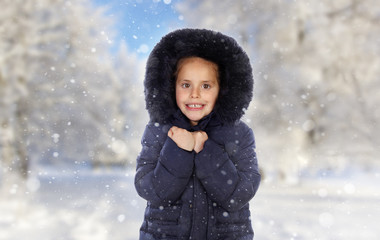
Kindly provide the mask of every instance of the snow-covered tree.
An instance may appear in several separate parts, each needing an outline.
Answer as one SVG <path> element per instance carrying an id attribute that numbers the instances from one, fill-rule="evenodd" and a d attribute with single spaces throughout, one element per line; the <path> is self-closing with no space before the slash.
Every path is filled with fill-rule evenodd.
<path id="1" fill-rule="evenodd" d="M 369 166 L 374 165 L 380 142 L 379 111 L 380 98 L 376 91 L 379 86 L 380 62 L 380 27 L 379 23 L 380 7 L 375 0 L 299 1 L 276 0 L 262 1 L 255 0 L 221 1 L 205 1 L 187 0 L 176 6 L 190 27 L 205 27 L 229 33 L 236 38 L 250 54 L 254 69 L 254 76 L 256 80 L 254 103 L 246 117 L 251 120 L 258 134 L 258 144 L 264 149 L 261 153 L 265 160 L 261 162 L 266 170 L 277 169 L 282 175 L 293 177 L 303 168 L 319 170 L 329 168 L 336 170 L 345 168 L 349 162 Z M 344 160 L 338 161 L 340 155 Z"/>
<path id="2" fill-rule="evenodd" d="M 145 104 L 143 88 L 143 78 L 145 69 L 144 68 L 145 65 L 143 61 L 138 59 L 136 55 L 129 52 L 126 43 L 122 41 L 115 60 L 115 73 L 118 75 L 122 85 L 119 91 L 122 103 L 121 108 L 121 112 L 127 116 L 123 125 L 125 132 L 125 137 L 128 144 L 126 146 L 126 152 L 129 157 L 128 162 L 129 164 L 134 166 L 135 162 L 134 156 L 137 156 L 141 149 L 141 138 L 146 124 L 148 120 L 148 116 L 145 110 Z"/>
<path id="3" fill-rule="evenodd" d="M 131 117 L 124 114 L 124 95 L 128 95 L 128 88 L 125 88 L 125 82 L 136 74 L 136 63 L 131 61 L 125 63 L 135 67 L 126 66 L 130 72 L 125 72 L 122 77 L 116 72 L 112 57 L 109 53 L 110 44 L 112 44 L 112 22 L 106 18 L 102 9 L 95 8 L 89 0 L 70 1 L 53 0 L 24 1 L 20 0 L 1 0 L 2 10 L 0 17 L 0 113 L 0 160 L 4 172 L 17 172 L 26 177 L 28 170 L 28 164 L 42 162 L 57 165 L 69 162 L 73 164 L 98 163 L 116 163 L 125 164 L 128 160 L 125 151 L 127 144 L 125 140 L 125 118 Z"/>

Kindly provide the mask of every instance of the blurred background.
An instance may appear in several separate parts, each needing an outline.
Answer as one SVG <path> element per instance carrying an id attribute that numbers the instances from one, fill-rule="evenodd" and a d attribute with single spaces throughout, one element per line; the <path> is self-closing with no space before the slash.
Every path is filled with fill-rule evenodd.
<path id="1" fill-rule="evenodd" d="M 0 18 L 0 239 L 62 239 L 137 239 L 145 202 L 136 195 L 133 184 L 135 160 L 140 150 L 140 140 L 148 117 L 145 107 L 143 88 L 145 62 L 154 45 L 168 32 L 183 27 L 207 28 L 222 32 L 235 38 L 250 56 L 255 82 L 254 98 L 243 120 L 255 131 L 259 163 L 263 176 L 263 183 L 252 203 L 253 223 L 257 239 L 375 239 L 380 233 L 374 224 L 380 220 L 380 191 L 376 185 L 380 179 L 380 93 L 380 6 L 377 0 L 307 0 L 303 1 L 281 0 L 206 0 L 131 0 L 125 1 L 107 0 L 0 0 L 1 11 Z"/>

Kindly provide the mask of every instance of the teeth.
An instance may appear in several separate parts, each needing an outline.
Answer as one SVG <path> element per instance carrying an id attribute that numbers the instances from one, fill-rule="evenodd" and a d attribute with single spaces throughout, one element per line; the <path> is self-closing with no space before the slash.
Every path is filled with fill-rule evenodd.
<path id="1" fill-rule="evenodd" d="M 192 108 L 200 108 L 203 106 L 200 104 L 189 104 L 188 106 Z"/>

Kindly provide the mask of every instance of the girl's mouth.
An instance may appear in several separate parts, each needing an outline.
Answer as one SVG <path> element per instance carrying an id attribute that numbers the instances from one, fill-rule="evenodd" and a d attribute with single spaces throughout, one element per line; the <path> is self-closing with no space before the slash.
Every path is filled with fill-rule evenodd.
<path id="1" fill-rule="evenodd" d="M 200 104 L 186 104 L 186 108 L 190 110 L 199 110 L 204 109 L 202 108 L 206 105 Z"/>

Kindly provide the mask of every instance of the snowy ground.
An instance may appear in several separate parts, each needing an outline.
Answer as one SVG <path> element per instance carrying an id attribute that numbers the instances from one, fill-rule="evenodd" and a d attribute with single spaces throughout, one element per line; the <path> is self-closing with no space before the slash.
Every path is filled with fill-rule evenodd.
<path id="1" fill-rule="evenodd" d="M 65 173 L 41 172 L 38 176 L 31 178 L 25 186 L 14 184 L 2 190 L 0 197 L 0 240 L 18 240 L 22 239 L 37 240 L 133 240 L 138 239 L 138 230 L 141 223 L 145 203 L 136 195 L 133 184 L 133 171 L 126 174 L 120 171 L 104 172 L 85 172 Z M 282 240 L 286 239 L 323 240 L 362 240 L 377 240 L 380 236 L 380 229 L 377 225 L 380 221 L 380 189 L 378 185 L 380 178 L 379 171 L 365 174 L 356 174 L 349 177 L 314 179 L 303 180 L 301 184 L 291 186 L 277 183 L 264 182 L 251 204 L 253 224 L 257 240 Z"/>

